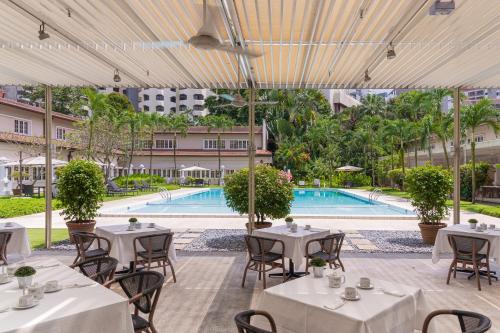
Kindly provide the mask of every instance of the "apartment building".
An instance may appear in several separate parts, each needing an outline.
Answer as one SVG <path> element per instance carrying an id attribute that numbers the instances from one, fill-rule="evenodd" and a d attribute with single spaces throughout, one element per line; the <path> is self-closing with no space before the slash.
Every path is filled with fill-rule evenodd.
<path id="1" fill-rule="evenodd" d="M 361 104 L 361 102 L 351 95 L 349 90 L 345 89 L 322 89 L 321 91 L 322 93 L 328 101 L 332 109 L 333 113 L 339 113 L 349 107 L 356 106 Z"/>
<path id="2" fill-rule="evenodd" d="M 146 89 L 142 89 L 139 93 L 139 110 L 146 112 L 161 112 L 167 114 L 178 112 L 183 112 L 187 110 L 192 110 L 192 117 L 198 117 L 208 115 L 208 110 L 204 106 L 204 102 L 205 98 L 214 94 L 210 89 L 187 89 L 165 88 L 161 89 L 155 88 L 148 88 Z M 177 99 L 179 99 L 179 110 L 176 112 Z"/>

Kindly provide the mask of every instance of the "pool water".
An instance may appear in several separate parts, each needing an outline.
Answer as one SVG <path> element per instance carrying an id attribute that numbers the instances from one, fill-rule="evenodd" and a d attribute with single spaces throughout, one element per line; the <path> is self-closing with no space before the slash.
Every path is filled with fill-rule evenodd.
<path id="1" fill-rule="evenodd" d="M 291 215 L 306 215 L 310 216 L 317 215 L 321 216 L 338 215 L 347 216 L 354 215 L 358 216 L 385 215 L 391 216 L 406 215 L 413 216 L 414 212 L 376 201 L 372 201 L 350 193 L 335 189 L 295 189 L 291 210 Z M 128 207 L 125 213 L 164 214 L 235 214 L 235 212 L 226 205 L 226 200 L 222 189 L 216 188 L 168 200 L 161 200 L 149 202 L 146 204 Z"/>

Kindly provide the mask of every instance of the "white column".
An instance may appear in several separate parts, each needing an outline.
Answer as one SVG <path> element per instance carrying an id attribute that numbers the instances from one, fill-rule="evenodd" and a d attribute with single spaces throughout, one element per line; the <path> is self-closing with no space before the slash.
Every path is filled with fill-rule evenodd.
<path id="1" fill-rule="evenodd" d="M 51 246 L 52 213 L 52 142 L 52 88 L 48 84 L 45 88 L 45 143 L 46 147 L 45 158 L 45 201 L 46 205 L 45 214 L 45 247 L 49 249 Z"/>
<path id="2" fill-rule="evenodd" d="M 460 119 L 460 89 L 456 88 L 454 91 L 454 165 L 454 181 L 453 204 L 453 224 L 460 224 L 460 152 L 461 142 Z"/>
<path id="3" fill-rule="evenodd" d="M 255 102 L 255 89 L 250 87 L 249 112 L 248 120 L 249 122 L 249 133 L 248 156 L 249 168 L 248 191 L 248 215 L 249 231 L 250 235 L 254 230 L 255 216 Z"/>

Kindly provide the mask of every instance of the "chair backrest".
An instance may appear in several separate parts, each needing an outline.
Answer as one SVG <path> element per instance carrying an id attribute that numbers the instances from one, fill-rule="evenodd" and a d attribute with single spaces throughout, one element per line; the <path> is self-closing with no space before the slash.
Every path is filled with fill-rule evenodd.
<path id="1" fill-rule="evenodd" d="M 85 232 L 75 232 L 73 233 L 72 234 L 73 238 L 77 250 L 80 255 L 84 255 L 87 250 L 88 250 L 97 239 L 99 248 L 100 244 L 99 239 L 100 237 L 93 233 Z"/>
<path id="2" fill-rule="evenodd" d="M 0 233 L 0 255 L 4 254 L 6 250 L 8 244 L 12 236 L 13 232 L 9 231 L 3 231 L 1 232 Z"/>
<path id="3" fill-rule="evenodd" d="M 320 186 L 320 180 L 318 179 L 314 179 L 313 182 L 314 185 L 316 186 Z"/>
<path id="4" fill-rule="evenodd" d="M 277 333 L 276 325 L 272 316 L 268 313 L 264 311 L 248 310 L 237 314 L 234 319 L 239 333 Z M 267 318 L 269 323 L 271 327 L 271 331 L 266 330 L 252 325 L 250 323 L 251 318 L 256 315 L 263 316 Z"/>
<path id="5" fill-rule="evenodd" d="M 248 252 L 250 257 L 252 258 L 256 256 L 260 256 L 271 251 L 277 241 L 273 239 L 266 238 L 255 236 L 245 235 L 245 240 L 247 247 Z"/>
<path id="6" fill-rule="evenodd" d="M 452 315 L 456 316 L 459 322 L 462 333 L 480 333 L 487 332 L 491 327 L 491 320 L 487 317 L 481 314 L 473 312 L 458 310 L 437 310 L 430 313 L 426 318 L 423 326 L 422 333 L 428 333 L 429 325 L 431 320 L 435 317 L 441 315 Z"/>
<path id="7" fill-rule="evenodd" d="M 334 233 L 336 234 L 331 234 L 323 238 L 319 239 L 315 239 L 320 245 L 322 251 L 329 254 L 330 255 L 336 254 L 337 256 L 340 252 L 341 248 L 345 234 L 343 233 Z"/>
<path id="8" fill-rule="evenodd" d="M 34 187 L 31 183 L 30 185 L 26 184 L 27 185 L 23 185 L 22 190 L 22 191 L 24 195 L 33 196 L 34 192 Z"/>
<path id="9" fill-rule="evenodd" d="M 150 186 L 148 182 L 144 180 L 142 180 L 142 183 L 144 187 L 149 188 Z"/>
<path id="10" fill-rule="evenodd" d="M 114 181 L 110 180 L 108 182 L 108 186 L 113 190 L 120 190 L 120 189 L 116 183 Z"/>
<path id="11" fill-rule="evenodd" d="M 137 242 L 142 246 L 147 253 L 157 253 L 159 252 L 168 255 L 168 250 L 172 241 L 173 237 L 173 233 L 169 232 L 170 233 L 164 232 L 166 233 L 160 233 L 142 236 L 135 238 L 134 245 L 135 247 Z"/>
<path id="12" fill-rule="evenodd" d="M 132 181 L 135 188 L 138 189 L 143 187 L 143 186 L 139 184 L 137 180 L 134 180 Z"/>
<path id="13" fill-rule="evenodd" d="M 129 299 L 140 296 L 132 302 L 136 308 L 143 313 L 153 313 L 164 281 L 164 277 L 161 273 L 154 271 L 141 271 L 126 275 L 117 279 L 121 287 Z"/>
<path id="14" fill-rule="evenodd" d="M 79 268 L 81 273 L 102 285 L 108 281 L 112 280 L 118 263 L 117 259 L 110 257 L 100 257 L 98 258 L 88 259 L 77 264 L 78 268 Z"/>
<path id="15" fill-rule="evenodd" d="M 448 234 L 448 240 L 454 252 L 454 256 L 463 255 L 467 255 L 471 256 L 479 253 L 483 249 L 485 245 L 488 245 L 487 248 L 488 255 L 489 255 L 489 241 L 488 239 L 466 236 L 459 235 L 453 234 Z"/>

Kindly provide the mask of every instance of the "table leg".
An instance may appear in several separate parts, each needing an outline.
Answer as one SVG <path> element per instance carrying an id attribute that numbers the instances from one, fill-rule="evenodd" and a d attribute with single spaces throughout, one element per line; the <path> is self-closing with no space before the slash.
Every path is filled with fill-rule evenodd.
<path id="1" fill-rule="evenodd" d="M 287 272 L 285 273 L 286 279 L 286 280 L 293 279 L 297 278 L 302 277 L 308 274 L 307 272 L 301 272 L 295 271 L 294 263 L 292 259 L 290 257 L 289 259 L 289 268 Z M 270 272 L 269 277 L 278 277 L 282 278 L 284 274 L 280 273 L 271 273 Z"/>
<path id="2" fill-rule="evenodd" d="M 142 268 L 137 268 L 134 266 L 136 266 L 134 261 L 130 261 L 129 265 L 128 267 L 124 266 L 122 270 L 118 271 L 117 271 L 114 273 L 119 275 L 122 274 L 126 274 L 133 273 L 135 268 L 136 271 L 140 271 L 144 269 Z"/>

